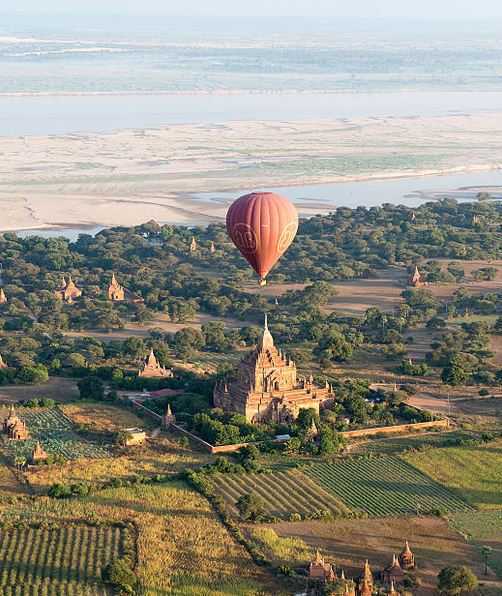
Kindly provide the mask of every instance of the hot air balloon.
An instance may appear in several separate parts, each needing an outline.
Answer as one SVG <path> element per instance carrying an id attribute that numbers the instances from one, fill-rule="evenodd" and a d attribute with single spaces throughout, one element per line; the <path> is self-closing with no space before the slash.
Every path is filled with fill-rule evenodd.
<path id="1" fill-rule="evenodd" d="M 245 195 L 237 199 L 229 208 L 226 220 L 228 234 L 236 246 L 260 277 L 260 285 L 266 285 L 266 276 L 288 248 L 294 239 L 298 229 L 298 212 L 288 199 L 272 192 L 257 192 Z"/>

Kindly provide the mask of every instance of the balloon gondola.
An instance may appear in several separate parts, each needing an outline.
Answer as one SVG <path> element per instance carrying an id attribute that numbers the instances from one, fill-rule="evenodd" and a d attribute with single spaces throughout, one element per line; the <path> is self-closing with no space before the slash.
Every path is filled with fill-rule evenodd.
<path id="1" fill-rule="evenodd" d="M 298 214 L 296 209 L 289 200 L 278 194 L 270 192 L 255 192 L 240 197 L 228 209 L 226 221 L 228 234 L 241 253 L 257 273 L 259 277 L 259 285 L 265 286 L 267 275 L 294 240 L 298 229 Z"/>

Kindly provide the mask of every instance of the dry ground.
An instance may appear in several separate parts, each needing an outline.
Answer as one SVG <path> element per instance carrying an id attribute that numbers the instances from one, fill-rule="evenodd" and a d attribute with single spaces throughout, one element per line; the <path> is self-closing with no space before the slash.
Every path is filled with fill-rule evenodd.
<path id="1" fill-rule="evenodd" d="M 418 392 L 407 400 L 411 405 L 443 415 L 450 415 L 454 417 L 467 418 L 473 423 L 492 424 L 500 423 L 502 416 L 502 393 L 499 388 L 487 387 L 491 394 L 485 398 L 478 395 L 480 387 L 468 387 L 450 388 L 434 383 L 418 385 Z"/>
<path id="2" fill-rule="evenodd" d="M 93 431 L 102 432 L 114 432 L 129 427 L 144 427 L 146 421 L 140 418 L 130 411 L 120 407 L 110 405 L 91 403 L 77 403 L 62 406 L 63 412 L 76 424 L 88 425 Z"/>
<path id="3" fill-rule="evenodd" d="M 217 317 L 205 314 L 199 314 L 191 321 L 180 323 L 174 323 L 169 320 L 167 314 L 159 314 L 151 321 L 144 324 L 130 322 L 122 329 L 108 331 L 104 331 L 89 329 L 80 332 L 70 331 L 63 333 L 69 337 L 93 337 L 101 341 L 105 342 L 117 340 L 122 341 L 130 337 L 148 338 L 151 330 L 158 330 L 165 333 L 175 333 L 180 330 L 187 327 L 198 329 L 205 323 L 209 321 L 218 321 L 224 323 L 226 328 L 239 328 L 249 323 L 230 318 Z"/>
<path id="4" fill-rule="evenodd" d="M 66 402 L 78 399 L 79 394 L 75 379 L 64 378 L 60 377 L 51 377 L 48 382 L 40 385 L 20 385 L 4 386 L 0 387 L 0 402 L 14 402 L 24 400 L 47 398 L 53 399 L 59 402 Z"/>
<path id="5" fill-rule="evenodd" d="M 337 294 L 325 309 L 326 313 L 334 311 L 344 315 L 362 315 L 368 308 L 377 307 L 384 312 L 391 313 L 403 300 L 400 295 L 404 289 L 407 275 L 402 269 L 392 268 L 377 271 L 377 277 L 373 279 L 362 279 L 337 282 L 333 284 L 336 290 Z"/>
<path id="6" fill-rule="evenodd" d="M 386 312 L 392 312 L 397 305 L 403 301 L 400 295 L 405 288 L 407 273 L 402 269 L 394 268 L 377 271 L 375 279 L 361 279 L 336 282 L 332 284 L 338 293 L 326 308 L 325 312 L 336 312 L 346 315 L 361 315 L 369 308 L 375 306 Z M 278 297 L 291 290 L 295 291 L 304 289 L 307 284 L 294 283 L 284 284 L 270 282 L 267 286 L 261 288 L 256 284 L 247 284 L 243 289 L 248 292 L 268 297 Z"/>
<path id="7" fill-rule="evenodd" d="M 374 570 L 382 569 L 391 563 L 393 553 L 399 553 L 403 547 L 405 539 L 409 539 L 411 548 L 415 553 L 418 565 L 417 576 L 423 585 L 416 592 L 416 596 L 428 596 L 434 594 L 437 573 L 446 565 L 466 563 L 481 577 L 483 570 L 481 555 L 476 548 L 466 543 L 462 536 L 449 528 L 446 520 L 430 517 L 419 518 L 390 518 L 382 519 L 291 522 L 282 522 L 272 526 L 280 537 L 292 537 L 300 539 L 312 548 L 320 548 L 330 563 L 334 562 L 338 568 L 343 568 L 349 577 L 357 576 L 361 570 L 366 557 Z M 497 585 L 502 591 L 502 584 Z M 491 582 L 495 581 L 491 575 Z"/>
<path id="8" fill-rule="evenodd" d="M 441 259 L 434 259 L 444 267 L 445 269 L 448 263 L 452 263 L 464 269 L 466 279 L 463 283 L 441 284 L 432 284 L 427 286 L 435 296 L 443 298 L 451 296 L 459 287 L 465 288 L 468 292 L 473 294 L 478 293 L 494 292 L 502 290 L 502 260 L 473 260 L 469 261 Z M 492 281 L 475 281 L 472 277 L 472 271 L 486 267 L 493 267 L 497 269 L 497 273 L 496 278 Z"/>

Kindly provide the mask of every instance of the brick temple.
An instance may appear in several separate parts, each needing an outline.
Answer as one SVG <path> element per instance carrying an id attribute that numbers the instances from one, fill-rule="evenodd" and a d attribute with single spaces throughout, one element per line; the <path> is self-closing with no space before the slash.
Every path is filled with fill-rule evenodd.
<path id="1" fill-rule="evenodd" d="M 267 421 L 276 422 L 290 422 L 298 417 L 300 409 L 312 408 L 319 412 L 321 405 L 335 397 L 328 383 L 323 387 L 319 387 L 314 384 L 313 377 L 298 376 L 295 362 L 275 346 L 273 337 L 268 328 L 267 317 L 265 317 L 264 330 L 257 347 L 241 361 L 233 378 L 216 384 L 213 395 L 214 406 L 244 415 L 249 422 Z"/>

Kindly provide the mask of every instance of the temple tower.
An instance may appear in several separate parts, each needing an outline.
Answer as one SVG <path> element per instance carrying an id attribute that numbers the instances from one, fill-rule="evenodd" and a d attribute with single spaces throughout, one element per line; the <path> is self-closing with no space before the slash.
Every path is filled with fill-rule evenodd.
<path id="1" fill-rule="evenodd" d="M 424 285 L 423 280 L 422 282 L 422 277 L 418 269 L 418 266 L 415 266 L 414 274 L 410 277 L 409 281 L 409 285 L 416 288 Z"/>
<path id="2" fill-rule="evenodd" d="M 368 560 L 366 560 L 363 570 L 363 574 L 359 582 L 359 596 L 372 596 L 373 592 L 374 584 L 373 575 Z"/>
<path id="3" fill-rule="evenodd" d="M 245 416 L 249 422 L 269 421 L 278 422 L 288 422 L 297 418 L 300 408 L 312 408 L 318 412 L 322 403 L 335 397 L 327 387 L 317 387 L 312 379 L 298 378 L 296 364 L 275 346 L 273 337 L 268 327 L 268 319 L 265 315 L 263 332 L 255 349 L 243 358 L 231 379 L 217 383 L 213 394 L 215 407 L 219 407 L 227 411 L 237 412 Z"/>
<path id="4" fill-rule="evenodd" d="M 114 273 L 113 272 L 110 284 L 108 288 L 108 299 L 112 301 L 125 301 L 125 291 L 123 287 L 118 282 Z"/>
<path id="5" fill-rule="evenodd" d="M 148 357 L 147 358 L 138 374 L 139 377 L 150 378 L 171 378 L 174 376 L 172 370 L 162 367 L 158 361 L 152 348 Z"/>

